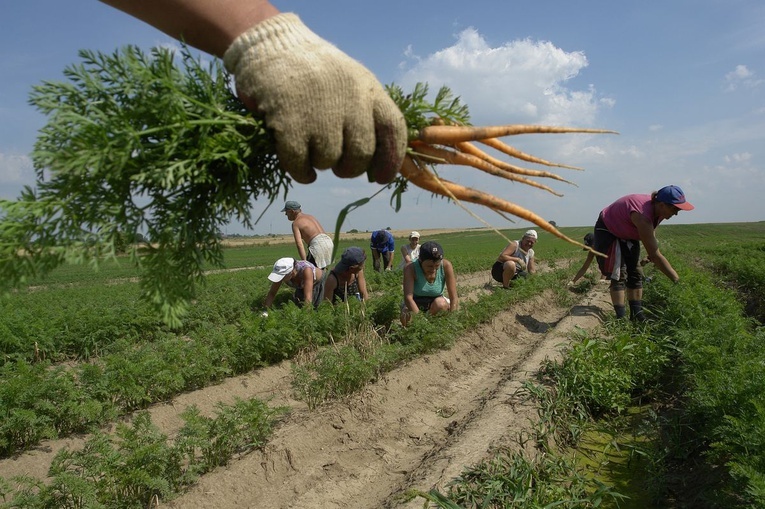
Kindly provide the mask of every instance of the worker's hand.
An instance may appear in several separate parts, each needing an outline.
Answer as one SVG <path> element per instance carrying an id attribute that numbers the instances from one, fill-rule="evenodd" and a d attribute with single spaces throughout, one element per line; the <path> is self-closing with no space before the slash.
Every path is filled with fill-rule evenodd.
<path id="1" fill-rule="evenodd" d="M 522 260 L 524 259 L 518 259 L 515 263 L 518 271 L 526 271 L 527 267 L 526 263 Z"/>
<path id="2" fill-rule="evenodd" d="M 351 178 L 367 172 L 371 182 L 388 183 L 395 177 L 403 161 L 407 144 L 407 127 L 401 112 L 372 73 L 356 61 L 314 33 L 294 13 L 281 13 L 255 25 L 236 38 L 224 55 L 225 66 L 236 78 L 237 91 L 246 103 L 264 114 L 267 126 L 275 132 L 277 154 L 282 167 L 299 183 L 310 183 L 316 179 L 315 169 L 331 168 L 338 177 Z"/>

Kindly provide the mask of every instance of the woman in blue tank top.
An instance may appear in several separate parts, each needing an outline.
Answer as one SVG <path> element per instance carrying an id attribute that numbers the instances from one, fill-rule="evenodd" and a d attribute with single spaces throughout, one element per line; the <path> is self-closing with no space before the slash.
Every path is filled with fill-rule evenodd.
<path id="1" fill-rule="evenodd" d="M 438 243 L 431 241 L 421 244 L 419 258 L 404 268 L 404 280 L 403 284 L 404 298 L 401 308 L 401 324 L 407 326 L 413 315 L 422 312 L 427 312 L 432 315 L 442 311 L 456 311 L 459 307 L 459 301 L 456 289 L 456 279 L 451 262 L 443 258 L 443 249 Z M 448 294 L 448 299 L 444 294 L 445 288 Z"/>

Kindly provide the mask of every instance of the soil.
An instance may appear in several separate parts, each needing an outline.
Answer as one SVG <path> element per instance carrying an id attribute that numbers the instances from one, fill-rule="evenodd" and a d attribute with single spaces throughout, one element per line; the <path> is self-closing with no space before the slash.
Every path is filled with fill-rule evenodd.
<path id="1" fill-rule="evenodd" d="M 451 348 L 404 364 L 356 395 L 312 410 L 292 397 L 290 384 L 291 368 L 290 361 L 230 379 L 218 385 L 181 395 L 171 402 L 150 408 L 153 422 L 170 436 L 181 426 L 180 412 L 193 403 L 206 415 L 213 415 L 217 402 L 230 403 L 236 398 L 266 398 L 273 405 L 288 405 L 291 409 L 264 448 L 235 458 L 228 464 L 202 477 L 188 492 L 173 501 L 160 501 L 160 506 L 176 508 L 422 508 L 424 499 L 406 500 L 404 493 L 411 489 L 426 491 L 434 487 L 441 489 L 455 476 L 501 447 L 517 447 L 519 433 L 533 425 L 537 410 L 517 395 L 517 389 L 536 372 L 545 359 L 557 359 L 572 330 L 597 328 L 611 309 L 606 285 L 598 285 L 571 307 L 558 305 L 549 294 L 515 305 L 481 327 L 462 336 Z M 0 461 L 0 475 L 6 477 L 23 474 L 44 479 L 53 456 L 62 448 L 82 448 L 85 436 L 47 442 L 18 457 Z M 468 300 L 499 287 L 484 273 L 458 276 L 459 294 Z"/>

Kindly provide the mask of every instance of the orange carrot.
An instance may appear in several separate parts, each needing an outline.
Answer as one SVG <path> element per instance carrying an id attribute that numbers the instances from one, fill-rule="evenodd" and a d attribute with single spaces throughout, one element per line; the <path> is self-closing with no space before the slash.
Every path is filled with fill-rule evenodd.
<path id="1" fill-rule="evenodd" d="M 582 170 L 581 168 L 573 166 L 558 163 L 554 163 L 537 157 L 523 152 L 511 146 L 506 144 L 500 140 L 491 138 L 492 139 L 486 139 L 478 140 L 479 142 L 495 149 L 505 154 L 525 161 L 544 165 L 554 167 L 558 167 L 576 170 Z"/>
<path id="2" fill-rule="evenodd" d="M 542 133 L 591 133 L 595 134 L 616 133 L 615 131 L 596 129 L 547 126 L 512 124 L 512 125 L 480 127 L 459 125 L 432 125 L 424 128 L 418 133 L 417 140 L 427 143 L 448 145 L 463 141 L 474 141 L 519 134 Z"/>
<path id="3" fill-rule="evenodd" d="M 513 165 L 495 158 L 491 156 L 469 142 L 459 142 L 454 145 L 455 148 L 463 153 L 472 155 L 481 159 L 499 168 L 507 170 L 517 174 L 550 178 L 564 182 L 573 185 L 577 185 L 565 179 L 556 174 L 547 171 L 527 169 Z"/>
<path id="4" fill-rule="evenodd" d="M 438 178 L 422 164 L 418 164 L 408 153 L 400 170 L 401 175 L 417 186 L 421 188 L 442 196 L 453 196 L 458 199 L 482 205 L 496 211 L 503 211 L 530 222 L 558 237 L 572 244 L 579 246 L 600 256 L 604 255 L 566 236 L 545 220 L 531 211 L 515 204 L 480 191 L 453 183 L 449 181 Z"/>
<path id="5" fill-rule="evenodd" d="M 473 155 L 437 147 L 423 143 L 414 141 L 409 144 L 417 155 L 424 156 L 433 161 L 442 161 L 449 164 L 471 166 L 487 173 L 507 179 L 519 182 L 545 190 L 557 196 L 563 196 L 549 187 L 524 177 L 520 177 Z"/>

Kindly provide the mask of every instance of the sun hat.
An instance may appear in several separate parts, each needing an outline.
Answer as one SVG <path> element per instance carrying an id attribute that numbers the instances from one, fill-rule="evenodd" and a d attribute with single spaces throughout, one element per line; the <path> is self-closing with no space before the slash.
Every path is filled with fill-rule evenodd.
<path id="1" fill-rule="evenodd" d="M 287 201 L 284 206 L 284 208 L 280 212 L 284 212 L 288 210 L 300 210 L 301 206 L 299 202 L 295 201 Z"/>
<path id="2" fill-rule="evenodd" d="M 366 260 L 366 256 L 362 248 L 356 247 L 349 247 L 342 253 L 341 258 L 336 267 L 337 272 L 344 272 L 351 267 L 362 263 Z"/>
<path id="3" fill-rule="evenodd" d="M 537 238 L 538 240 L 538 236 L 536 231 L 532 229 L 525 231 L 524 237 L 530 237 L 536 240 Z"/>
<path id="4" fill-rule="evenodd" d="M 420 238 L 420 236 L 419 232 L 416 231 L 412 231 L 409 236 L 410 240 L 412 238 Z"/>
<path id="5" fill-rule="evenodd" d="M 429 260 L 441 260 L 443 257 L 443 249 L 439 243 L 432 241 L 428 241 L 421 245 L 420 250 L 419 259 L 420 261 Z"/>
<path id="6" fill-rule="evenodd" d="M 662 188 L 657 192 L 656 197 L 657 200 L 664 203 L 673 205 L 678 208 L 684 210 L 692 210 L 695 208 L 691 203 L 686 201 L 685 195 L 680 187 L 674 185 L 670 185 Z"/>
<path id="7" fill-rule="evenodd" d="M 294 269 L 295 259 L 290 257 L 285 257 L 277 260 L 274 265 L 271 274 L 269 274 L 268 279 L 273 282 L 279 282 L 288 274 Z"/>

